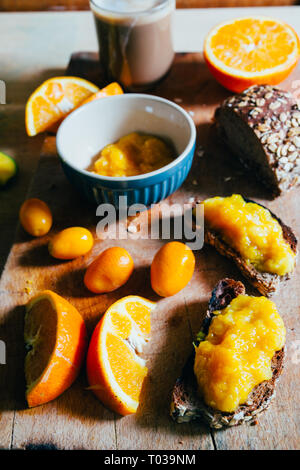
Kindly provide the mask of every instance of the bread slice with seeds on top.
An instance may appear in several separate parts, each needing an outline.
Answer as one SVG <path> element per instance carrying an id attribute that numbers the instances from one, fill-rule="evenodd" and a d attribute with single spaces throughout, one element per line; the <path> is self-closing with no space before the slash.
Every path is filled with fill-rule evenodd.
<path id="1" fill-rule="evenodd" d="M 255 85 L 240 93 L 228 98 L 216 109 L 215 118 L 219 135 L 231 151 L 241 162 L 241 163 L 252 171 L 254 175 L 270 188 L 275 197 L 300 184 L 300 110 L 294 97 L 289 92 L 267 85 Z"/>

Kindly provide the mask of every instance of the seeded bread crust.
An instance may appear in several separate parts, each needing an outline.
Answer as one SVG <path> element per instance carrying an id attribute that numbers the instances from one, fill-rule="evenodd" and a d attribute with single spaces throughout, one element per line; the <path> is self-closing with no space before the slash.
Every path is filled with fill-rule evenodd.
<path id="1" fill-rule="evenodd" d="M 257 288 L 260 293 L 266 296 L 270 296 L 274 293 L 281 283 L 285 282 L 291 277 L 291 273 L 281 276 L 275 274 L 259 271 L 252 265 L 247 263 L 236 250 L 226 243 L 218 233 L 205 226 L 204 241 L 214 247 L 222 255 L 233 260 L 239 269 L 252 285 Z M 297 255 L 297 239 L 291 228 L 283 223 L 276 215 L 266 208 L 282 227 L 283 237 L 290 246 L 293 252 Z M 253 202 L 259 204 L 254 201 L 245 199 L 246 202 Z"/>
<path id="2" fill-rule="evenodd" d="M 264 184 L 270 188 L 275 197 L 300 184 L 300 109 L 291 93 L 269 86 L 259 86 L 255 85 L 241 93 L 227 99 L 222 104 L 215 112 L 215 119 L 220 137 L 245 166 L 254 171 L 256 176 L 262 180 Z"/>
<path id="3" fill-rule="evenodd" d="M 248 421 L 253 421 L 258 414 L 269 406 L 271 400 L 275 395 L 275 389 L 276 381 L 279 377 L 283 369 L 284 357 L 284 348 L 274 354 L 271 365 L 273 374 L 271 379 L 263 382 L 254 388 L 249 395 L 246 403 L 242 405 L 233 413 L 227 413 L 215 410 L 205 404 L 198 393 L 197 381 L 193 371 L 195 352 L 192 353 L 182 371 L 181 377 L 176 382 L 172 393 L 171 416 L 177 423 L 188 422 L 199 419 L 205 420 L 212 428 L 218 429 L 224 427 L 238 425 Z M 241 294 L 245 294 L 245 287 L 241 282 L 230 279 L 222 279 L 217 285 L 213 291 L 206 316 L 203 322 L 201 332 L 207 334 L 213 315 L 213 311 L 225 308 L 231 301 L 234 298 Z"/>

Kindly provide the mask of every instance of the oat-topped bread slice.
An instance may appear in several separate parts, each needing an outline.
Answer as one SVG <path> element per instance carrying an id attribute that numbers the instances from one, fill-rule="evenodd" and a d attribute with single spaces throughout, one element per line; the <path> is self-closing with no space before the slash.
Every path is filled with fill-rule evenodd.
<path id="1" fill-rule="evenodd" d="M 271 190 L 274 196 L 300 184 L 300 109 L 291 93 L 269 86 L 261 86 L 255 85 L 244 91 L 225 100 L 215 113 L 215 119 L 220 137 L 227 145 L 233 154 L 237 156 L 244 165 L 255 172 L 255 176 L 261 179 Z"/>
<path id="2" fill-rule="evenodd" d="M 272 295 L 281 284 L 289 279 L 296 265 L 297 245 L 297 239 L 291 228 L 284 224 L 278 217 L 265 207 L 252 201 L 245 199 L 240 195 L 234 195 L 227 197 L 217 197 L 205 200 L 200 204 L 204 204 L 204 242 L 211 245 L 221 254 L 233 260 L 242 273 L 260 293 L 267 296 Z"/>
<path id="3" fill-rule="evenodd" d="M 172 393 L 171 416 L 178 423 L 187 422 L 198 419 L 205 420 L 213 428 L 219 428 L 237 425 L 254 419 L 256 415 L 268 407 L 275 394 L 276 381 L 282 372 L 284 359 L 284 338 L 279 337 L 285 334 L 283 323 L 278 314 L 275 305 L 269 300 L 263 297 L 259 298 L 245 296 L 245 287 L 241 282 L 230 279 L 223 279 L 217 285 L 212 293 L 208 309 L 195 345 L 195 350 L 189 358 L 184 367 L 181 376 L 177 380 Z M 236 377 L 232 375 L 233 387 L 227 386 L 230 379 L 230 370 L 221 377 L 222 371 L 227 369 L 231 364 L 232 357 L 230 356 L 226 365 L 226 358 L 231 353 L 228 349 L 228 336 L 223 338 L 219 336 L 215 340 L 209 335 L 211 326 L 221 312 L 226 312 L 226 308 L 230 307 L 235 299 L 243 303 L 257 299 L 263 309 L 267 302 L 273 304 L 271 314 L 276 311 L 278 328 L 278 337 L 281 348 L 275 352 L 269 364 L 270 376 L 267 380 L 262 381 L 252 388 L 245 401 L 237 406 L 233 411 L 222 411 L 208 404 L 207 401 L 213 402 L 211 396 L 215 399 L 216 391 L 221 390 L 221 403 L 228 406 L 228 398 L 234 389 Z M 197 369 L 202 360 L 202 385 L 207 378 L 215 381 L 212 385 L 213 392 L 210 397 L 209 389 L 203 390 L 199 385 L 199 380 L 196 376 Z M 216 350 L 212 351 L 210 358 L 206 355 L 210 346 L 209 341 L 215 342 L 220 349 L 221 358 L 218 363 L 214 363 L 212 357 L 217 354 Z M 209 375 L 203 364 L 211 359 L 211 370 Z M 243 372 L 246 377 L 252 365 L 246 362 Z M 204 358 L 197 358 L 199 345 L 202 341 L 203 348 L 201 352 Z M 223 324 L 232 321 L 232 312 L 229 311 Z M 249 330 L 248 345 L 252 346 L 251 337 L 254 330 Z M 222 325 L 222 324 L 215 325 L 214 335 Z M 231 352 L 233 356 L 238 354 L 236 343 L 236 349 Z M 258 352 L 254 350 L 252 358 L 255 358 Z M 245 321 L 245 332 L 249 324 Z M 242 358 L 245 351 L 240 351 Z M 239 324 L 240 332 L 243 324 Z M 240 339 L 245 341 L 245 335 Z M 233 312 L 240 313 L 231 308 Z M 245 387 L 248 385 L 246 380 Z"/>

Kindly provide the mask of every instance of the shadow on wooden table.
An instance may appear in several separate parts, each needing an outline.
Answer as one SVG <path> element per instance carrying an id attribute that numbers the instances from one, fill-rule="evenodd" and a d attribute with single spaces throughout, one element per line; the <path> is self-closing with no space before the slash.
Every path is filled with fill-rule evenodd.
<path id="1" fill-rule="evenodd" d="M 178 104 L 184 103 L 185 108 L 191 106 L 191 110 L 200 105 L 207 106 L 216 105 L 231 94 L 218 84 L 211 75 L 203 59 L 202 54 L 198 53 L 177 53 L 173 64 L 168 74 L 154 89 L 150 90 L 151 94 L 161 96 L 174 101 Z"/>
<path id="2" fill-rule="evenodd" d="M 49 237 L 43 237 L 43 239 L 33 239 L 28 236 L 28 241 L 31 241 L 29 248 L 20 256 L 19 260 L 19 264 L 24 267 L 45 267 L 57 265 L 59 261 L 55 259 L 49 255 L 48 249 L 48 245 Z"/>
<path id="3" fill-rule="evenodd" d="M 87 381 L 85 367 L 83 367 L 79 376 L 73 385 L 60 397 L 56 401 L 56 405 L 59 413 L 65 414 L 72 418 L 81 418 L 95 420 L 98 422 L 105 421 L 113 421 L 115 417 L 113 412 L 103 406 L 103 405 L 88 388 L 89 385 Z"/>
<path id="4" fill-rule="evenodd" d="M 203 158 L 203 170 L 199 172 L 198 181 L 202 191 L 210 197 L 215 196 L 223 196 L 230 195 L 234 193 L 241 194 L 245 197 L 249 198 L 271 200 L 273 199 L 271 192 L 259 181 L 256 178 L 255 172 L 244 168 L 239 161 L 219 139 L 215 126 L 212 125 L 208 128 L 203 130 L 202 127 L 197 127 L 198 135 L 202 135 L 206 145 L 207 158 Z"/>
<path id="5" fill-rule="evenodd" d="M 136 417 L 136 424 L 142 428 L 156 429 L 159 434 L 163 434 L 167 432 L 179 436 L 190 436 L 206 434 L 210 433 L 209 428 L 204 424 L 199 422 L 178 424 L 171 419 L 170 414 L 171 395 L 176 379 L 180 376 L 182 368 L 193 348 L 190 321 L 188 317 L 185 302 L 181 305 L 177 305 L 174 309 L 170 308 L 167 312 L 161 311 L 160 315 L 166 314 L 166 320 L 164 324 L 165 333 L 163 342 L 153 356 L 150 351 L 149 364 L 149 374 L 144 383 L 142 390 L 140 401 L 140 405 Z M 207 302 L 197 302 L 192 306 L 198 313 L 199 329 L 207 307 Z"/>
<path id="6" fill-rule="evenodd" d="M 26 408 L 25 395 L 25 385 L 24 364 L 25 352 L 23 335 L 25 306 L 19 306 L 7 312 L 0 325 L 1 339 L 6 344 L 6 364 L 0 366 L 0 381 L 1 385 L 0 392 L 0 415 L 2 411 L 19 410 Z"/>

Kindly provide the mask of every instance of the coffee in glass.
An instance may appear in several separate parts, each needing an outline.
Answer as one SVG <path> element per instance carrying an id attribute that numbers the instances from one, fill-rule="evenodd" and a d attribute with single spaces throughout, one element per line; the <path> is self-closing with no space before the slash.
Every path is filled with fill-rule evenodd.
<path id="1" fill-rule="evenodd" d="M 140 91 L 149 89 L 165 75 L 171 66 L 174 56 L 172 37 L 172 14 L 175 8 L 175 0 L 91 0 L 90 5 L 94 15 L 100 50 L 100 61 L 107 80 L 115 80 L 119 82 L 127 89 L 133 91 Z"/>

